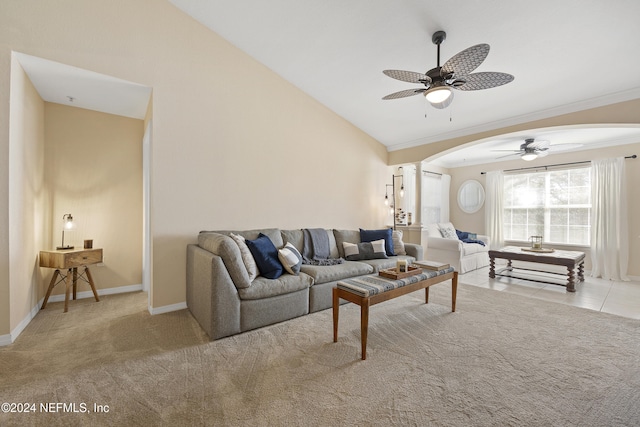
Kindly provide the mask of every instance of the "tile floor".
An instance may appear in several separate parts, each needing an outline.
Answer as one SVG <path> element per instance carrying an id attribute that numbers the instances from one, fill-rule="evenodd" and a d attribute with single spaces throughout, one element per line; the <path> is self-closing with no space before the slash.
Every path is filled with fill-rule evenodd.
<path id="1" fill-rule="evenodd" d="M 585 281 L 577 284 L 575 293 L 569 293 L 564 286 L 548 284 L 508 277 L 497 277 L 491 280 L 488 275 L 489 267 L 485 267 L 459 276 L 460 283 L 462 283 L 547 300 L 636 319 L 640 319 L 640 281 L 623 282 L 613 281 L 594 278 L 589 276 L 589 272 L 585 272 Z M 555 276 L 557 280 L 563 281 L 562 276 Z"/>

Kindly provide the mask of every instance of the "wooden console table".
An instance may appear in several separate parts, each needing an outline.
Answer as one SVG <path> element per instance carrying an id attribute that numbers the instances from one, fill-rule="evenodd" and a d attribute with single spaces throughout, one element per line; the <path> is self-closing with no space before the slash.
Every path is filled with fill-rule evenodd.
<path id="1" fill-rule="evenodd" d="M 103 254 L 102 249 L 78 249 L 76 250 L 68 250 L 40 251 L 39 262 L 40 267 L 51 268 L 56 269 L 48 287 L 41 309 L 45 308 L 52 291 L 55 286 L 64 281 L 65 283 L 65 297 L 64 312 L 68 312 L 68 301 L 71 288 L 73 288 L 73 300 L 76 300 L 77 279 L 85 280 L 90 286 L 93 292 L 96 301 L 100 301 L 88 266 L 102 262 L 103 258 Z M 84 270 L 79 276 L 77 271 L 78 267 L 84 267 Z M 67 275 L 63 274 L 60 270 L 67 270 Z"/>
<path id="2" fill-rule="evenodd" d="M 584 281 L 584 268 L 585 252 L 558 250 L 549 253 L 525 251 L 518 247 L 509 246 L 501 249 L 489 251 L 490 264 L 489 277 L 494 278 L 497 276 L 510 276 L 501 274 L 503 270 L 511 271 L 516 268 L 512 264 L 512 260 L 543 264 L 563 266 L 567 267 L 567 276 L 566 291 L 575 293 L 576 273 L 577 268 L 577 281 Z M 508 261 L 507 267 L 497 272 L 495 270 L 495 258 L 504 259 Z M 545 283 L 557 284 L 556 283 L 547 281 L 523 278 L 526 280 Z M 541 272 L 544 270 L 535 270 L 520 268 L 520 269 Z M 552 274 L 560 274 L 558 273 L 546 272 Z"/>

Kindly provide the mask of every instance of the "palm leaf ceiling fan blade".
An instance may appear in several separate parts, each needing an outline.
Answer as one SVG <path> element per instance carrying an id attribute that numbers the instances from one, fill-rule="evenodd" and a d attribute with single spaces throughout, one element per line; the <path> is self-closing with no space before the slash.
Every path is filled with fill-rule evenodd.
<path id="1" fill-rule="evenodd" d="M 383 73 L 388 76 L 395 79 L 402 81 L 411 83 L 424 84 L 426 85 L 431 83 L 431 78 L 426 75 L 426 74 L 408 71 L 400 70 L 384 70 Z"/>
<path id="2" fill-rule="evenodd" d="M 443 76 L 447 74 L 453 73 L 456 78 L 459 78 L 467 75 L 477 68 L 486 58 L 491 47 L 487 44 L 478 44 L 462 51 L 450 58 L 442 67 L 441 73 Z"/>
<path id="3" fill-rule="evenodd" d="M 519 155 L 521 155 L 521 152 L 519 151 L 515 152 L 513 152 L 513 153 L 498 157 L 495 159 L 500 159 L 509 157 Z M 504 150 L 491 150 L 494 151 L 506 151 Z"/>
<path id="4" fill-rule="evenodd" d="M 506 73 L 496 72 L 480 72 L 478 73 L 474 73 L 460 78 L 465 82 L 460 85 L 454 85 L 454 88 L 458 90 L 467 91 L 480 90 L 487 89 L 503 85 L 509 83 L 514 80 L 514 76 Z"/>
<path id="5" fill-rule="evenodd" d="M 549 150 L 555 153 L 556 152 L 565 151 L 575 149 L 583 146 L 583 144 L 577 143 L 564 143 L 566 144 L 561 144 L 553 145 L 549 147 Z"/>
<path id="6" fill-rule="evenodd" d="M 546 140 L 541 140 L 527 139 L 526 141 L 525 139 L 526 147 L 538 150 L 545 150 L 549 149 L 550 145 L 550 141 Z"/>
<path id="7" fill-rule="evenodd" d="M 385 100 L 395 99 L 402 98 L 417 95 L 426 92 L 427 89 L 423 88 L 419 88 L 417 89 L 413 89 L 405 90 L 393 93 L 386 96 L 381 99 Z"/>

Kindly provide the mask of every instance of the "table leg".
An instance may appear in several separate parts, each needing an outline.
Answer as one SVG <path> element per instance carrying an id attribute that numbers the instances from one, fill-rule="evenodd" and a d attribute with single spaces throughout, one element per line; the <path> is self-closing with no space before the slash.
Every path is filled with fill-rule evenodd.
<path id="1" fill-rule="evenodd" d="M 495 278 L 495 259 L 494 257 L 490 257 L 490 263 L 489 278 Z"/>
<path id="2" fill-rule="evenodd" d="M 68 310 L 68 303 L 71 289 L 72 285 L 72 268 L 68 269 L 67 274 L 65 278 L 65 295 L 64 312 L 66 313 Z"/>
<path id="3" fill-rule="evenodd" d="M 338 341 L 338 330 L 339 310 L 339 304 L 338 289 L 333 287 L 333 341 L 336 342 Z"/>
<path id="4" fill-rule="evenodd" d="M 46 293 L 41 309 L 45 308 L 52 291 L 56 284 L 56 280 L 60 275 L 61 277 L 60 270 L 56 269 L 53 275 Z"/>
<path id="5" fill-rule="evenodd" d="M 578 280 L 582 282 L 585 280 L 584 275 L 584 261 L 581 261 L 578 267 Z"/>
<path id="6" fill-rule="evenodd" d="M 100 301 L 95 286 L 92 276 L 88 267 L 89 266 L 85 266 L 85 272 L 89 283 L 94 295 L 96 301 L 98 302 Z"/>
<path id="7" fill-rule="evenodd" d="M 452 279 L 452 312 L 455 312 L 456 304 L 457 292 L 458 272 L 454 272 L 454 275 Z"/>
<path id="8" fill-rule="evenodd" d="M 366 351 L 368 330 L 369 308 L 369 298 L 365 298 L 361 306 L 361 346 L 362 360 L 366 360 Z"/>
<path id="9" fill-rule="evenodd" d="M 74 267 L 73 270 L 73 300 L 76 300 L 77 292 L 77 267 Z"/>
<path id="10" fill-rule="evenodd" d="M 429 287 L 426 287 L 425 290 L 425 303 L 428 304 L 429 300 Z"/>
<path id="11" fill-rule="evenodd" d="M 569 292 L 575 292 L 575 277 L 574 268 L 570 267 L 567 267 L 568 271 L 568 275 L 567 290 Z"/>

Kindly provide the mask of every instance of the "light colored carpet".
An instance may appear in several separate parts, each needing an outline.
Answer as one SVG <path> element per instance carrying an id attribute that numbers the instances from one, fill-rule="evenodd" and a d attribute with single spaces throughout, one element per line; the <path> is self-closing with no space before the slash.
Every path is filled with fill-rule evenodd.
<path id="1" fill-rule="evenodd" d="M 640 321 L 466 285 L 459 286 L 457 313 L 450 313 L 450 286 L 445 284 L 431 288 L 431 304 L 424 305 L 422 291 L 371 307 L 367 361 L 360 361 L 359 307 L 349 304 L 341 307 L 339 343 L 332 343 L 331 309 L 211 343 L 186 310 L 152 317 L 146 312 L 146 295 L 141 293 L 106 296 L 98 303 L 90 299 L 72 302 L 69 313 L 63 315 L 61 303 L 52 304 L 40 312 L 14 344 L 0 349 L 0 402 L 37 403 L 36 413 L 0 414 L 0 425 L 183 425 L 248 426 L 370 425 L 393 426 L 615 426 L 640 424 Z M 73 403 L 92 411 L 94 404 L 109 405 L 109 413 L 42 413 L 39 404 L 48 402 Z"/>

